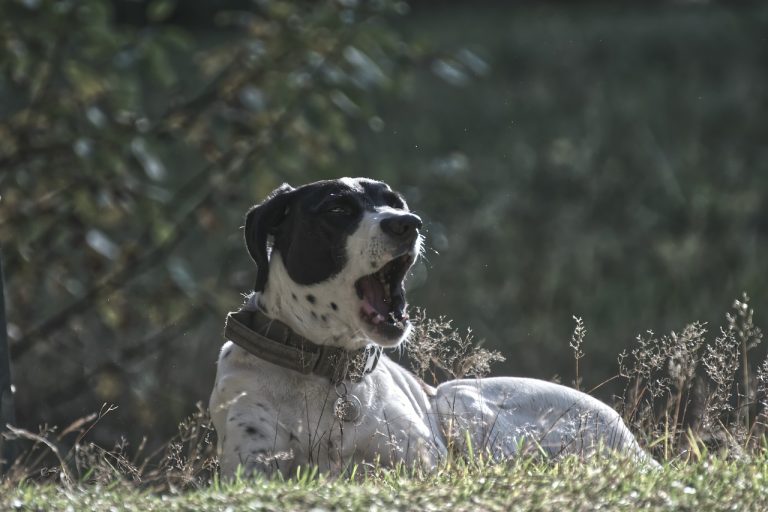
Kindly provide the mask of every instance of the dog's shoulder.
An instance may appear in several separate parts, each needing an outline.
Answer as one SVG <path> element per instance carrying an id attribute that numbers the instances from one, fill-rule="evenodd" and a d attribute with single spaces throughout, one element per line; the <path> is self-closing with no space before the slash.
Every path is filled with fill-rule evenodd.
<path id="1" fill-rule="evenodd" d="M 427 403 L 435 394 L 435 389 L 418 377 L 385 354 L 382 354 L 379 364 L 379 368 L 386 382 L 385 386 L 396 389 L 403 393 L 413 402 L 416 410 L 424 410 L 429 408 Z M 374 372 L 374 377 L 379 372 Z"/>
<path id="2" fill-rule="evenodd" d="M 209 404 L 212 415 L 218 410 L 227 409 L 236 402 L 245 401 L 258 396 L 266 399 L 265 390 L 269 390 L 273 393 L 279 393 L 288 389 L 286 386 L 274 385 L 286 378 L 285 373 L 272 365 L 253 356 L 232 342 L 228 341 L 222 345 L 218 358 L 215 381 Z M 282 397 L 277 397 L 278 402 Z"/>
<path id="3" fill-rule="evenodd" d="M 395 359 L 382 355 L 383 365 L 387 370 L 397 375 L 400 383 L 409 387 L 418 387 L 430 398 L 435 396 L 436 392 L 436 388 L 430 385 L 408 368 L 412 366 L 407 358 L 407 354 L 400 353 Z"/>

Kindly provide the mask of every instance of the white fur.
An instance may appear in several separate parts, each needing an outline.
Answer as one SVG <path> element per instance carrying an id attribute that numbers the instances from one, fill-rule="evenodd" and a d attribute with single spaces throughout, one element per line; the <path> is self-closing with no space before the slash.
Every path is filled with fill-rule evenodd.
<path id="1" fill-rule="evenodd" d="M 431 468 L 445 458 L 452 447 L 465 451 L 468 431 L 473 450 L 487 451 L 497 458 L 513 456 L 526 449 L 542 450 L 551 455 L 570 453 L 586 455 L 601 449 L 621 451 L 643 459 L 647 458 L 616 412 L 598 400 L 567 387 L 533 379 L 499 378 L 450 381 L 433 389 L 382 354 L 378 368 L 358 383 L 346 382 L 346 391 L 361 400 L 362 414 L 357 424 L 340 422 L 333 413 L 334 401 L 344 389 L 319 376 L 299 374 L 259 359 L 230 342 L 223 345 L 218 362 L 216 381 L 209 404 L 218 439 L 222 476 L 232 477 L 240 465 L 248 473 L 255 471 L 291 475 L 299 465 L 317 464 L 321 471 L 342 472 L 352 464 L 379 462 L 388 466 L 399 462 Z M 340 273 L 323 282 L 309 286 L 298 285 L 289 278 L 279 252 L 272 255 L 267 283 L 263 293 L 250 295 L 245 308 L 265 307 L 269 316 L 281 320 L 299 334 L 316 342 L 352 350 L 372 344 L 395 346 L 402 340 L 377 339 L 366 329 L 359 315 L 360 302 L 353 287 L 356 280 L 377 270 L 397 255 L 379 225 L 381 219 L 398 211 L 387 207 L 366 213 L 355 233 L 347 239 L 347 264 Z M 415 243 L 414 254 L 420 253 L 420 239 Z M 310 294 L 316 298 L 314 304 L 305 298 Z"/>

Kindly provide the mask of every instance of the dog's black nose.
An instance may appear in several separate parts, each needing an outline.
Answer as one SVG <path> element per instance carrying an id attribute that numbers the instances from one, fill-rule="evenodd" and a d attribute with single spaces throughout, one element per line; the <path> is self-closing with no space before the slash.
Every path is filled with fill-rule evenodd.
<path id="1" fill-rule="evenodd" d="M 407 214 L 397 215 L 385 218 L 380 223 L 382 230 L 387 234 L 396 238 L 403 238 L 415 236 L 418 229 L 422 227 L 422 220 L 416 215 L 409 213 Z"/>

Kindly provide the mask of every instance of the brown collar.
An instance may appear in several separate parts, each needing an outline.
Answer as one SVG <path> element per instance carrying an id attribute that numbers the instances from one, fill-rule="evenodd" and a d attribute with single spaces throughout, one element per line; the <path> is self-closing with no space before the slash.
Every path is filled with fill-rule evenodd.
<path id="1" fill-rule="evenodd" d="M 227 315 L 224 333 L 225 337 L 253 355 L 270 363 L 304 374 L 313 374 L 328 378 L 334 384 L 348 379 L 357 382 L 376 368 L 382 350 L 372 346 L 353 351 L 317 344 L 297 334 L 284 323 L 270 318 L 260 311 L 241 310 Z"/>

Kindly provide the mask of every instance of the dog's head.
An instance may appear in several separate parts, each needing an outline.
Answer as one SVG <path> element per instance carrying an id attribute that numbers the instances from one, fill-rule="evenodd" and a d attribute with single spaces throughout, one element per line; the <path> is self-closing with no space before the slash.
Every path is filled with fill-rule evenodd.
<path id="1" fill-rule="evenodd" d="M 270 315 L 283 321 L 300 334 L 321 344 L 330 344 L 350 349 L 358 348 L 372 342 L 387 347 L 397 346 L 407 335 L 411 327 L 406 310 L 404 279 L 421 248 L 421 219 L 410 212 L 403 198 L 381 182 L 359 178 L 344 178 L 337 180 L 322 181 L 295 188 L 285 185 L 277 189 L 262 203 L 253 207 L 247 214 L 245 226 L 246 245 L 258 268 L 256 287 L 261 307 Z"/>

